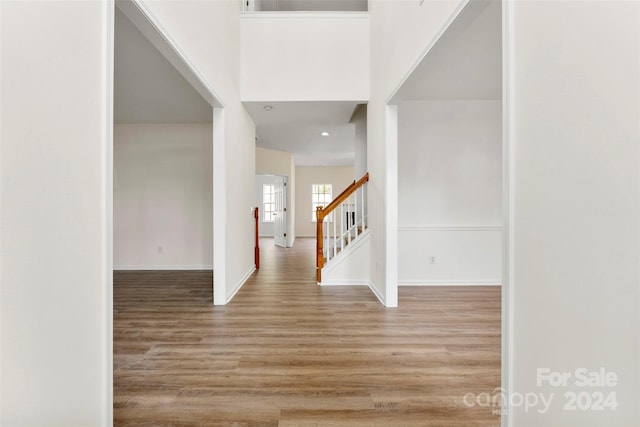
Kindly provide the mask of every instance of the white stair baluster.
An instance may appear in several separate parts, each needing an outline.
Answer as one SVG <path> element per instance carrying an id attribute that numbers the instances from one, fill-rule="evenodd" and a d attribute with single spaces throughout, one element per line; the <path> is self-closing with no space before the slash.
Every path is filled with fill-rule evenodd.
<path id="1" fill-rule="evenodd" d="M 333 253 L 335 257 L 337 251 L 336 228 L 335 211 L 331 213 L 331 214 L 333 221 L 333 245 L 334 251 Z"/>
<path id="2" fill-rule="evenodd" d="M 368 184 L 366 183 L 361 187 L 362 191 L 361 197 L 362 207 L 362 229 L 364 233 L 364 231 L 366 227 L 365 218 L 365 192 L 365 188 L 366 188 Z"/>
<path id="3" fill-rule="evenodd" d="M 352 199 L 352 195 L 350 195 L 347 200 L 347 228 L 348 240 L 348 244 L 350 244 L 352 239 L 352 235 L 351 237 L 353 227 L 352 220 L 352 216 L 351 218 L 352 212 L 351 205 Z"/>

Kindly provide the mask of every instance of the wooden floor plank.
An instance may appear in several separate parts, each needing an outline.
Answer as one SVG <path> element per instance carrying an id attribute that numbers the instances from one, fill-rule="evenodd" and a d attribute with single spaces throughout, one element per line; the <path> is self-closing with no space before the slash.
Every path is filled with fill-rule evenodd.
<path id="1" fill-rule="evenodd" d="M 212 275 L 210 271 L 114 272 L 114 421 L 117 426 L 499 426 L 499 417 L 486 407 L 468 407 L 462 402 L 465 393 L 491 392 L 500 385 L 500 289 L 496 287 L 401 287 L 398 309 L 385 309 L 367 287 L 320 287 L 315 284 L 315 240 L 298 238 L 294 249 L 276 248 L 271 240 L 262 241 L 262 269 L 252 276 L 228 306 L 212 306 Z"/>

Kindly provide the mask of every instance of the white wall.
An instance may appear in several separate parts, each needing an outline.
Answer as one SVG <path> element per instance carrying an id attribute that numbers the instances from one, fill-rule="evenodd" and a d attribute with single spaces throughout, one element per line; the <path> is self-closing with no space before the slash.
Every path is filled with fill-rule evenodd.
<path id="1" fill-rule="evenodd" d="M 256 147 L 256 174 L 277 175 L 287 177 L 287 188 L 286 193 L 288 216 L 287 246 L 292 247 L 296 237 L 296 183 L 295 166 L 293 156 L 287 152 Z M 260 199 L 256 198 L 256 206 L 258 204 Z"/>
<path id="2" fill-rule="evenodd" d="M 242 54 L 241 85 L 243 101 L 367 100 L 369 92 L 369 22 L 367 13 L 313 13 L 298 12 L 294 13 L 267 13 L 243 14 L 241 21 Z"/>
<path id="3" fill-rule="evenodd" d="M 358 180 L 366 174 L 367 170 L 367 106 L 365 104 L 360 106 L 358 110 L 352 118 L 352 121 L 355 125 L 354 158 L 354 179 Z"/>
<path id="4" fill-rule="evenodd" d="M 376 96 L 383 95 L 382 101 L 386 100 L 399 87 L 403 80 L 411 71 L 437 37 L 447 23 L 468 0 L 424 1 L 369 0 L 369 10 L 371 30 L 371 48 L 370 52 L 372 60 L 371 76 L 372 90 L 376 91 Z"/>
<path id="5" fill-rule="evenodd" d="M 398 161 L 399 280 L 401 284 L 484 283 L 498 284 L 501 280 L 501 269 L 502 161 L 502 101 L 409 101 L 399 104 Z M 429 263 L 432 256 L 436 257 L 435 263 Z"/>
<path id="6" fill-rule="evenodd" d="M 501 281 L 501 260 L 502 234 L 501 227 L 479 226 L 401 226 L 399 230 L 398 253 L 399 285 L 499 285 Z M 435 257 L 435 262 L 431 264 L 430 257 Z"/>
<path id="7" fill-rule="evenodd" d="M 213 265 L 213 231 L 212 124 L 118 124 L 114 129 L 114 269 L 211 269 Z"/>
<path id="8" fill-rule="evenodd" d="M 4 426 L 111 426 L 111 320 L 112 316 L 109 217 L 111 139 L 108 135 L 111 108 L 107 90 L 109 32 L 113 16 L 112 4 L 96 2 L 0 2 L 1 54 L 1 177 L 0 210 L 1 350 L 0 423 Z"/>
<path id="9" fill-rule="evenodd" d="M 224 106 L 224 112 L 218 115 L 224 123 L 218 129 L 218 138 L 214 138 L 214 151 L 224 156 L 225 161 L 218 163 L 220 169 L 214 167 L 214 174 L 220 174 L 223 180 L 214 180 L 214 218 L 218 217 L 220 221 L 214 222 L 214 233 L 216 237 L 216 247 L 221 246 L 224 250 L 216 251 L 214 261 L 214 304 L 223 304 L 230 300 L 254 269 L 254 234 L 255 224 L 252 210 L 255 205 L 255 125 L 241 103 L 239 94 L 240 82 L 240 20 L 241 2 L 227 0 L 223 1 L 195 1 L 173 2 L 141 1 L 142 7 L 152 15 L 159 25 L 181 49 L 198 73 L 216 94 Z M 218 209 L 223 209 L 224 215 L 218 215 Z"/>
<path id="10" fill-rule="evenodd" d="M 510 269 L 513 324 L 509 336 L 513 352 L 511 356 L 514 392 L 555 393 L 555 400 L 547 414 L 512 407 L 512 426 L 640 426 L 640 289 L 640 127 L 640 5 L 636 2 L 559 2 L 515 2 L 509 5 L 512 11 L 511 91 L 507 100 L 511 104 L 511 208 L 513 249 Z M 566 392 L 616 392 L 617 410 L 563 410 Z M 578 368 L 616 372 L 618 379 L 616 387 L 576 387 L 574 371 Z M 568 387 L 537 386 L 536 381 L 537 368 L 571 372 Z"/>
<path id="11" fill-rule="evenodd" d="M 346 187 L 353 183 L 354 169 L 351 165 L 346 167 L 296 167 L 296 235 L 300 237 L 316 237 L 316 221 L 312 221 L 312 184 L 332 184 L 332 195 L 335 199 Z"/>
<path id="12" fill-rule="evenodd" d="M 394 233 L 398 226 L 397 217 L 393 204 L 388 202 L 394 191 L 397 184 L 393 173 L 387 173 L 389 155 L 397 151 L 397 147 L 387 141 L 386 135 L 387 127 L 394 123 L 387 123 L 387 112 L 384 105 L 422 56 L 448 21 L 465 0 L 439 1 L 413 1 L 369 0 L 370 30 L 370 96 L 367 108 L 367 159 L 370 178 L 368 189 L 371 232 L 371 284 L 387 306 L 397 306 L 396 278 L 393 266 L 397 264 L 397 254 L 387 250 L 387 231 Z M 387 271 L 389 264 L 391 269 Z"/>

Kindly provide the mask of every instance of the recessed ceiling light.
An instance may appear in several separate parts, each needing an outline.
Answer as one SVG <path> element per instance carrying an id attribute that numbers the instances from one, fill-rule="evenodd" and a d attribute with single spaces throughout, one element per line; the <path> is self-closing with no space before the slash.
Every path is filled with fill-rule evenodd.
<path id="1" fill-rule="evenodd" d="M 329 132 L 325 131 L 324 130 L 321 134 L 321 136 L 329 136 L 330 134 Z"/>
<path id="2" fill-rule="evenodd" d="M 266 105 L 263 107 L 265 111 L 271 111 L 273 108 L 274 107 L 270 105 Z"/>

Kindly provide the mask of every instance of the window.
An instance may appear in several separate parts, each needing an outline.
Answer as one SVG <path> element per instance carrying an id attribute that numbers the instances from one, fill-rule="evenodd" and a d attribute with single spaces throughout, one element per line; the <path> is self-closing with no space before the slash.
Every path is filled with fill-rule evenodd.
<path id="1" fill-rule="evenodd" d="M 263 222 L 274 222 L 275 198 L 275 184 L 263 184 Z"/>
<path id="2" fill-rule="evenodd" d="M 328 205 L 332 200 L 332 184 L 312 184 L 312 220 L 314 223 L 317 219 L 316 214 L 316 208 L 319 206 L 324 207 Z"/>

